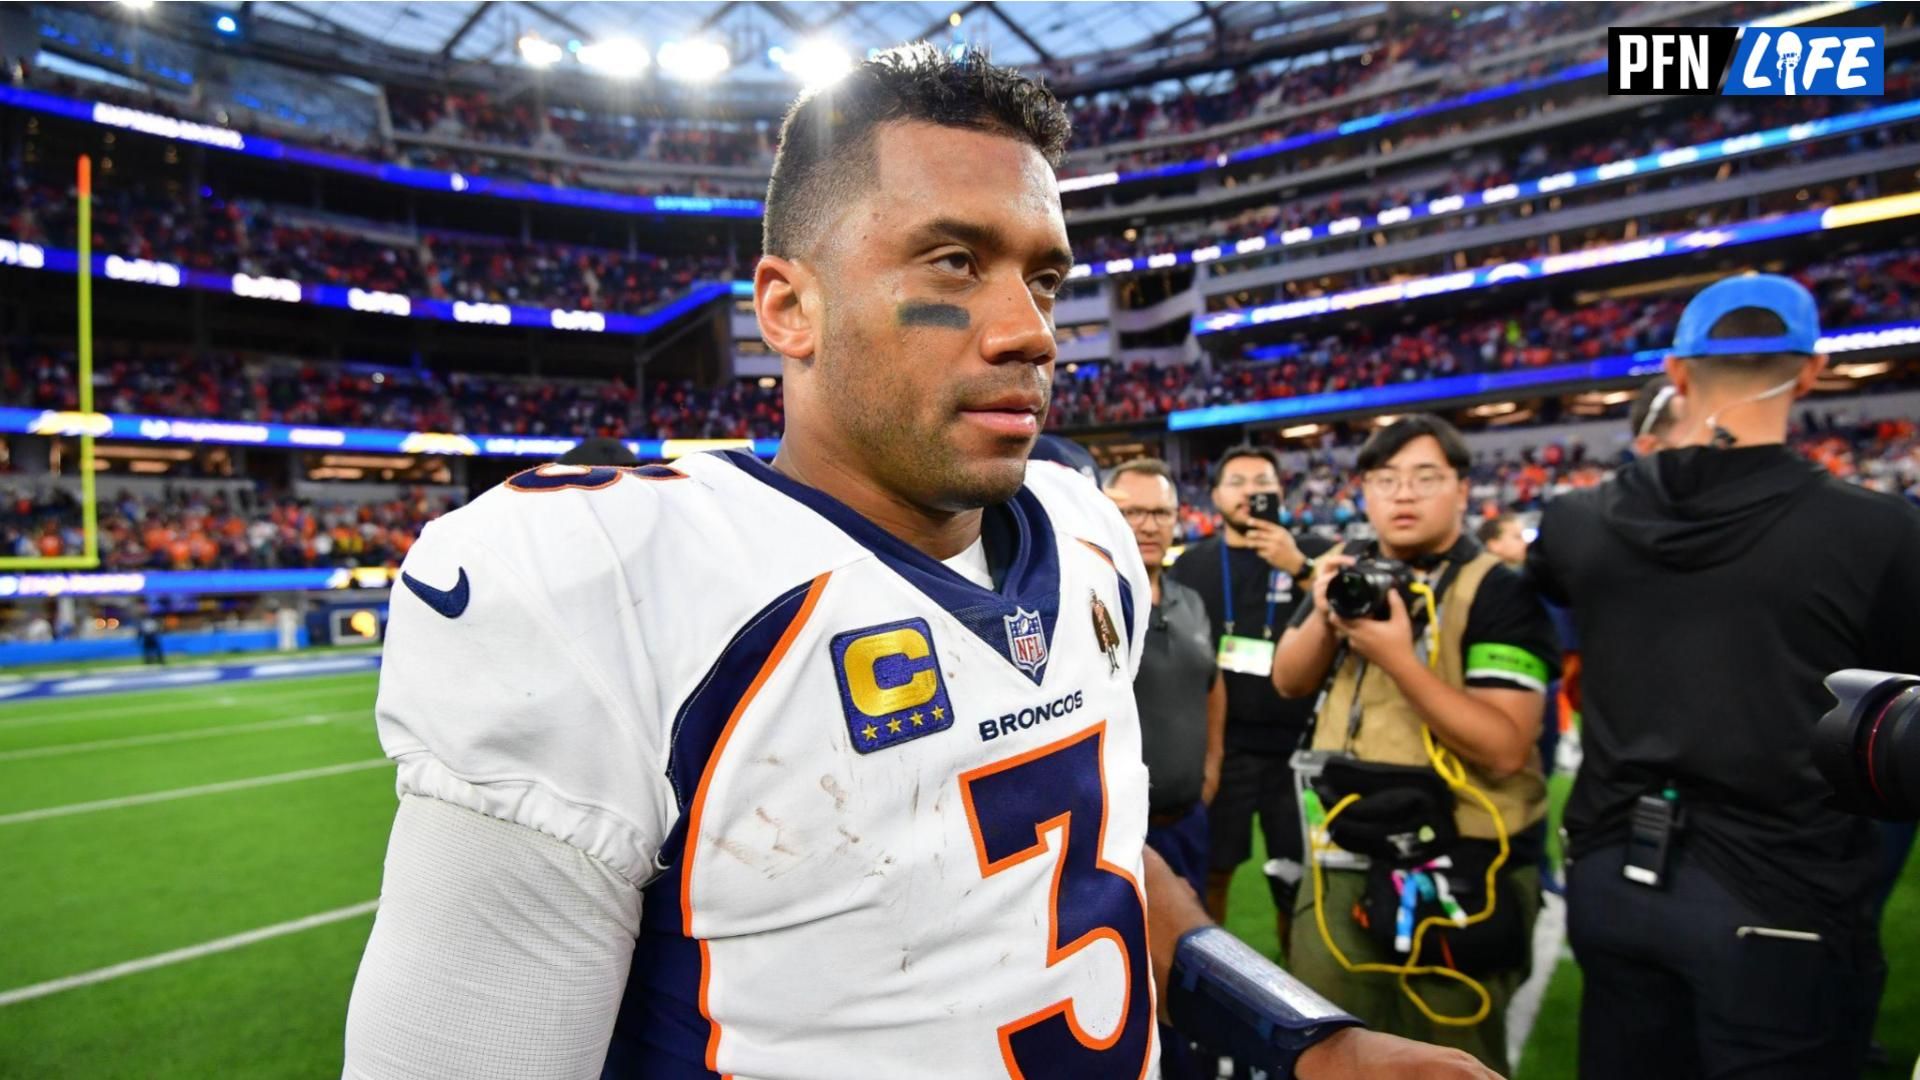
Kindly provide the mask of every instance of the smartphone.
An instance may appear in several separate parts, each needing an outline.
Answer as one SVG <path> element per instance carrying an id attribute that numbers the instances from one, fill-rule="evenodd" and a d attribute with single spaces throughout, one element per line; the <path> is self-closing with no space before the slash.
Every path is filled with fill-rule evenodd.
<path id="1" fill-rule="evenodd" d="M 1249 512 L 1252 517 L 1276 525 L 1281 525 L 1281 496 L 1276 492 L 1254 492 L 1249 497 Z"/>

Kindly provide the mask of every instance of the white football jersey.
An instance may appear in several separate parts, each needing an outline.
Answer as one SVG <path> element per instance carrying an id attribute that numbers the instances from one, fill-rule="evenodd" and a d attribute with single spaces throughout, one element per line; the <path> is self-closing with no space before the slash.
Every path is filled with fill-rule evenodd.
<path id="1" fill-rule="evenodd" d="M 1156 1073 L 1155 1012 L 1145 931 L 1142 855 L 1149 799 L 1132 686 L 1151 600 L 1132 535 L 1107 497 L 1071 469 L 1035 462 L 1018 497 L 986 512 L 985 537 L 999 589 L 983 589 L 819 492 L 738 451 L 634 469 L 541 466 L 432 524 L 407 558 L 393 601 L 377 714 L 384 747 L 400 763 L 399 788 L 541 830 L 598 858 L 644 889 L 641 935 L 606 1063 L 606 1076 L 1138 1078 Z"/>

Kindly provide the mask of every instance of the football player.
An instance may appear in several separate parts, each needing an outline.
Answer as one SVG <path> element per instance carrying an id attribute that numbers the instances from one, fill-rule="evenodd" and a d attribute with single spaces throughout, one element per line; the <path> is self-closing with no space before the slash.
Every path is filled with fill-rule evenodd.
<path id="1" fill-rule="evenodd" d="M 1067 137 L 1064 109 L 1021 74 L 923 46 L 883 55 L 789 113 L 771 183 L 754 295 L 763 338 L 784 361 L 787 430 L 772 466 L 740 452 L 693 456 L 672 467 L 540 466 L 435 523 L 409 554 L 396 592 L 376 719 L 400 792 L 380 907 L 349 1007 L 345 1074 L 351 1077 L 1142 1077 L 1156 1074 L 1155 987 L 1175 971 L 1174 1018 L 1204 997 L 1252 1002 L 1281 1025 L 1273 1060 L 1303 1076 L 1484 1075 L 1469 1059 L 1367 1032 L 1272 968 L 1249 964 L 1205 917 L 1191 889 L 1142 849 L 1149 802 L 1132 686 L 1149 600 L 1143 566 L 1120 515 L 1092 483 L 1027 455 L 1045 419 L 1055 353 L 1052 307 L 1072 265 L 1053 169 Z"/>

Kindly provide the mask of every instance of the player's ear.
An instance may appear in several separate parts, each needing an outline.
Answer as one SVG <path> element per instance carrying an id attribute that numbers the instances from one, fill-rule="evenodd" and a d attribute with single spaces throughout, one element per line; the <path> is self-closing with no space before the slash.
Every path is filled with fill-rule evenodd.
<path id="1" fill-rule="evenodd" d="M 1663 363 L 1663 368 L 1675 392 L 1676 399 L 1691 395 L 1692 371 L 1683 358 L 1668 356 Z"/>
<path id="2" fill-rule="evenodd" d="M 804 361 L 812 359 L 818 344 L 820 329 L 818 322 L 819 305 L 814 274 L 800 262 L 766 254 L 757 264 L 754 276 L 754 307 L 763 340 L 775 352 L 784 357 Z"/>

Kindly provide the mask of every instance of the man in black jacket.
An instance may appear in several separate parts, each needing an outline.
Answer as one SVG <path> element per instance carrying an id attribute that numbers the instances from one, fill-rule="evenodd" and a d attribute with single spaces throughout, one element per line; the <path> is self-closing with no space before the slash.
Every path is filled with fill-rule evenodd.
<path id="1" fill-rule="evenodd" d="M 1528 565 L 1545 595 L 1572 608 L 1584 656 L 1584 760 L 1567 808 L 1569 936 L 1585 976 L 1580 1055 L 1583 1077 L 1856 1077 L 1862 1066 L 1884 973 L 1870 901 L 1875 849 L 1871 823 L 1830 809 L 1810 752 L 1814 722 L 1831 704 L 1821 679 L 1839 668 L 1917 669 L 1920 653 L 1920 512 L 1896 499 L 1843 484 L 1783 446 L 1793 401 L 1810 390 L 1823 367 L 1814 299 L 1788 278 L 1749 274 L 1721 281 L 1698 294 L 1683 314 L 1668 367 L 1679 415 L 1669 449 L 1635 460 L 1612 482 L 1548 505 Z"/>

